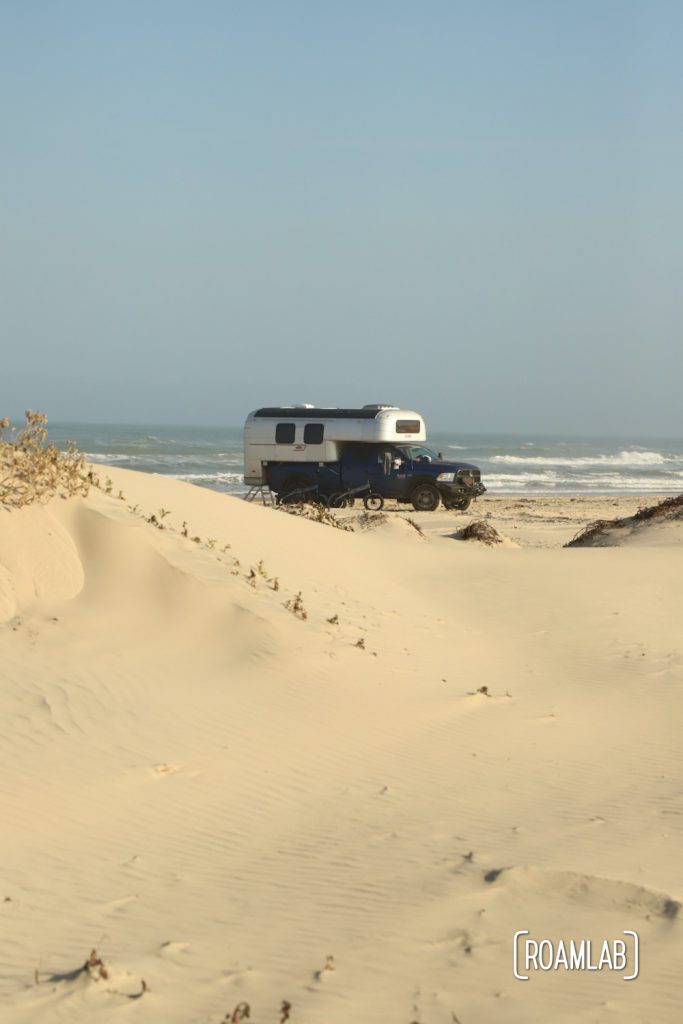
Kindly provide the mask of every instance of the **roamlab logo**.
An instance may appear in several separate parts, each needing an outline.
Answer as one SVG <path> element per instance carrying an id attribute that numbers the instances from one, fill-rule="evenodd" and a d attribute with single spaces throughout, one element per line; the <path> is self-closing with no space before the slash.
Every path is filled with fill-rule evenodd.
<path id="1" fill-rule="evenodd" d="M 550 972 L 571 971 L 594 972 L 608 971 L 621 973 L 624 981 L 631 981 L 637 978 L 639 973 L 639 935 L 633 930 L 623 930 L 623 938 L 606 938 L 597 942 L 590 939 L 562 939 L 555 941 L 545 938 L 534 938 L 526 928 L 515 932 L 513 943 L 513 974 L 518 980 L 527 981 L 533 972 Z"/>

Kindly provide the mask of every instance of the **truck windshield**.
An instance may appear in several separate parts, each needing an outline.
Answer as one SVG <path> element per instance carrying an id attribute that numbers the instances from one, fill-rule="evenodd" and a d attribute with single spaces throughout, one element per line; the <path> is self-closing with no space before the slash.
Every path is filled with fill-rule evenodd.
<path id="1" fill-rule="evenodd" d="M 438 455 L 432 450 L 426 447 L 418 446 L 401 446 L 400 450 L 409 460 L 416 461 L 424 460 L 427 461 L 440 461 Z"/>

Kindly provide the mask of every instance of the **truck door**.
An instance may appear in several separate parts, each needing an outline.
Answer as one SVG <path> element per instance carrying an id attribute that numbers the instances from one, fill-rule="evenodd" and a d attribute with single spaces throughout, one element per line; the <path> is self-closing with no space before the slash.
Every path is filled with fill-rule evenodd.
<path id="1" fill-rule="evenodd" d="M 403 489 L 403 481 L 398 479 L 399 472 L 397 468 L 397 452 L 390 444 L 350 444 L 344 452 L 342 464 L 343 468 L 342 472 L 344 487 L 348 489 L 365 486 L 369 483 L 372 490 L 386 497 L 398 497 Z"/>
<path id="2" fill-rule="evenodd" d="M 378 488 L 384 496 L 402 499 L 406 488 L 406 463 L 405 456 L 396 448 L 387 444 L 378 446 L 380 450 L 380 476 L 378 482 Z"/>
<path id="3" fill-rule="evenodd" d="M 379 451 L 380 446 L 368 443 L 351 444 L 345 448 L 342 459 L 342 481 L 345 489 L 360 488 L 370 483 L 373 490 L 377 489 L 379 481 L 381 467 Z"/>

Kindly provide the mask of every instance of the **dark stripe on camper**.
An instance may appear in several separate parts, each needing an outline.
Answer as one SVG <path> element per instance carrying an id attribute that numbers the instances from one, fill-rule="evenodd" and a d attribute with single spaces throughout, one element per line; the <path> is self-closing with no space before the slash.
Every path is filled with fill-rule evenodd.
<path id="1" fill-rule="evenodd" d="M 303 408 L 271 407 L 255 410 L 254 418 L 310 419 L 374 419 L 381 410 L 375 409 L 304 408 Z"/>

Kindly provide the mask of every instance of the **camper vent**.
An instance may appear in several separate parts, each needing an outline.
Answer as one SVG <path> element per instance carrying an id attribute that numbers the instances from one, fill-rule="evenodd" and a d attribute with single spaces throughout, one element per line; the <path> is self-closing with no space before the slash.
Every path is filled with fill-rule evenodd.
<path id="1" fill-rule="evenodd" d="M 398 406 L 391 404 L 367 404 L 363 406 L 364 409 L 381 411 L 382 410 L 388 410 L 400 408 Z"/>

